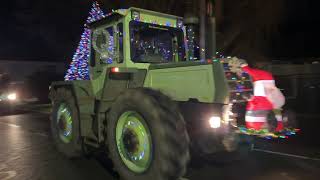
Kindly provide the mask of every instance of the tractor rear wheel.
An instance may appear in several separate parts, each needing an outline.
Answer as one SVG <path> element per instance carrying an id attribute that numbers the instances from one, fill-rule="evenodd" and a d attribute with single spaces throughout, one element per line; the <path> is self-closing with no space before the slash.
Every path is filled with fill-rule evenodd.
<path id="1" fill-rule="evenodd" d="M 73 158 L 78 157 L 82 155 L 81 150 L 81 145 L 79 137 L 79 126 L 78 111 L 76 106 L 74 97 L 70 91 L 64 88 L 59 88 L 52 96 L 53 105 L 51 117 L 51 130 L 53 139 L 58 150 L 69 158 Z"/>
<path id="2" fill-rule="evenodd" d="M 149 89 L 140 88 L 138 89 L 130 89 L 120 96 L 113 105 L 108 116 L 107 127 L 107 143 L 110 155 L 116 169 L 122 178 L 130 180 L 148 180 L 152 179 L 157 180 L 174 180 L 184 175 L 189 158 L 189 138 L 186 129 L 184 120 L 175 104 L 168 97 L 157 91 Z"/>

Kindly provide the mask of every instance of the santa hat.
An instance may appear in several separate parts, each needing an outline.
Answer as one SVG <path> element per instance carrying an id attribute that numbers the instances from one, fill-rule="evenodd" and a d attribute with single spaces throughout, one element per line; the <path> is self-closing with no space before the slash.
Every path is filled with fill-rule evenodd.
<path id="1" fill-rule="evenodd" d="M 244 71 L 248 73 L 251 77 L 253 82 L 264 80 L 262 81 L 272 81 L 270 80 L 274 81 L 274 79 L 271 73 L 268 72 L 263 70 L 255 69 L 251 68 L 247 65 L 243 65 L 242 68 Z"/>
<path id="2" fill-rule="evenodd" d="M 245 65 L 241 68 L 250 75 L 252 79 L 254 87 L 254 95 L 252 99 L 248 102 L 246 109 L 247 111 L 245 119 L 247 128 L 252 129 L 259 130 L 267 126 L 267 113 L 268 111 L 272 111 L 274 108 L 273 104 L 270 101 L 266 96 L 265 89 L 266 86 L 275 86 L 275 82 L 273 77 L 271 73 L 262 70 L 250 68 L 248 65 Z M 277 117 L 278 123 L 277 131 L 282 130 L 283 128 L 282 122 L 281 118 Z"/>

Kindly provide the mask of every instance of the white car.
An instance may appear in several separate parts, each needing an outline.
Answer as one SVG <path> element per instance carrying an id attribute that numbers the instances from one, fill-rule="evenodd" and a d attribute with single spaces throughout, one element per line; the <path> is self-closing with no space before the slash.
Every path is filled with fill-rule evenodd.
<path id="1" fill-rule="evenodd" d="M 15 102 L 18 100 L 17 93 L 15 91 L 9 92 L 11 91 L 4 91 L 6 92 L 2 92 L 0 95 L 0 101 L 4 101 Z"/>

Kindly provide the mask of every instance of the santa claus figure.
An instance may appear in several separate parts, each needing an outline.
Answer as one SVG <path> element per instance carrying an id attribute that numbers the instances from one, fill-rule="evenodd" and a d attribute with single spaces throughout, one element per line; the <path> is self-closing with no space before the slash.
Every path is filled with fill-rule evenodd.
<path id="1" fill-rule="evenodd" d="M 245 120 L 247 128 L 256 130 L 267 129 L 270 131 L 283 131 L 283 125 L 281 113 L 277 113 L 285 103 L 285 99 L 283 95 L 280 90 L 276 87 L 274 78 L 273 78 L 272 74 L 266 71 L 254 68 L 249 67 L 245 60 L 240 59 L 236 58 L 232 58 L 229 62 L 230 70 L 239 74 L 240 73 L 244 72 L 248 73 L 251 77 L 253 84 L 253 95 L 248 101 L 246 109 L 246 113 Z"/>

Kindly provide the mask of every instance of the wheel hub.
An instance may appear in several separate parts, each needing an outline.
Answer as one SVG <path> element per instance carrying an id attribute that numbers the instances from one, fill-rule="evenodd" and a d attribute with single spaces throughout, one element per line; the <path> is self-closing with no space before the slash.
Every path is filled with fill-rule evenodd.
<path id="1" fill-rule="evenodd" d="M 139 149 L 139 140 L 137 136 L 137 134 L 136 134 L 131 130 L 129 129 L 125 131 L 123 137 L 124 148 L 127 149 L 128 153 L 133 154 L 139 150 L 138 147 Z"/>
<path id="2" fill-rule="evenodd" d="M 64 103 L 62 103 L 59 107 L 57 113 L 57 128 L 59 135 L 60 140 L 65 143 L 70 143 L 70 142 L 72 139 L 72 118 L 70 108 Z"/>
<path id="3" fill-rule="evenodd" d="M 121 115 L 118 121 L 116 128 L 116 134 L 117 146 L 119 154 L 124 164 L 132 171 L 136 173 L 141 173 L 147 170 L 150 165 L 152 158 L 152 146 L 151 135 L 148 127 L 146 123 L 142 117 L 138 113 L 131 111 L 127 111 Z"/>
<path id="4" fill-rule="evenodd" d="M 65 130 L 66 128 L 66 122 L 64 121 L 67 121 L 63 118 L 60 118 L 58 122 L 58 126 L 61 130 Z"/>

